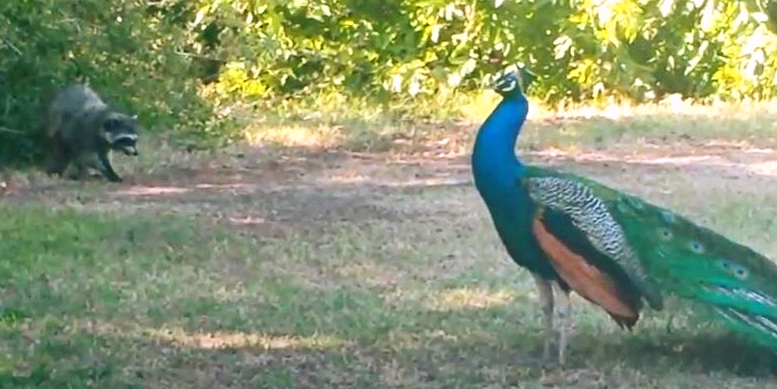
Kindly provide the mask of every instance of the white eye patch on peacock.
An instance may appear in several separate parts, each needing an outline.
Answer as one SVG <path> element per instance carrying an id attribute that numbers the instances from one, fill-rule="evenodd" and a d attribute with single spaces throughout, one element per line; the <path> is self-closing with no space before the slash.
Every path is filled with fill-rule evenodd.
<path id="1" fill-rule="evenodd" d="M 505 80 L 498 85 L 498 89 L 504 92 L 509 92 L 515 89 L 515 88 L 517 84 L 517 80 L 514 78 L 510 78 Z"/>

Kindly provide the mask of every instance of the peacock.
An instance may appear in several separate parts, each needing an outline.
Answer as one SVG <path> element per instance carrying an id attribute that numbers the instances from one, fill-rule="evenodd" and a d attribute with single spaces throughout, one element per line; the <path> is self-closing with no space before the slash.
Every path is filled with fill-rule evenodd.
<path id="1" fill-rule="evenodd" d="M 709 318 L 719 319 L 731 329 L 777 351 L 777 266 L 764 256 L 670 210 L 580 176 L 522 163 L 515 154 L 515 143 L 528 114 L 528 101 L 522 90 L 522 80 L 532 73 L 523 69 L 499 76 L 492 86 L 502 99 L 480 128 L 476 137 L 471 160 L 475 187 L 486 205 L 497 233 L 507 252 L 516 263 L 530 272 L 536 284 L 543 316 L 543 360 L 550 361 L 550 346 L 554 332 L 554 298 L 560 322 L 557 357 L 559 366 L 566 363 L 571 291 L 603 309 L 621 328 L 632 330 L 646 306 L 658 311 L 663 309 L 665 296 L 672 295 L 698 303 L 701 307 L 695 313 L 712 312 Z"/>

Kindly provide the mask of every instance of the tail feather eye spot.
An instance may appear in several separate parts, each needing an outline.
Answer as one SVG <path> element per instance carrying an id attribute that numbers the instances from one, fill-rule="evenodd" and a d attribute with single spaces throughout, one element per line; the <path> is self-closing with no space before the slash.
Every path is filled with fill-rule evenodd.
<path id="1" fill-rule="evenodd" d="M 690 247 L 693 252 L 698 254 L 702 254 L 704 251 L 704 247 L 701 243 L 696 241 L 692 241 L 690 244 Z"/>
<path id="2" fill-rule="evenodd" d="M 668 240 L 672 239 L 673 235 L 671 231 L 665 228 L 661 228 L 660 230 L 659 228 L 659 233 L 660 237 L 664 240 Z"/>
<path id="3" fill-rule="evenodd" d="M 749 276 L 749 271 L 745 267 L 735 264 L 728 260 L 724 259 L 719 261 L 719 263 L 722 268 L 727 271 L 731 273 L 736 277 L 741 280 L 747 279 Z"/>
<path id="4" fill-rule="evenodd" d="M 748 276 L 748 271 L 744 268 L 740 266 L 736 266 L 735 270 L 734 271 L 735 276 L 740 279 L 746 279 Z"/>
<path id="5" fill-rule="evenodd" d="M 672 223 L 675 221 L 675 214 L 671 212 L 666 210 L 662 212 L 662 215 L 665 221 Z"/>

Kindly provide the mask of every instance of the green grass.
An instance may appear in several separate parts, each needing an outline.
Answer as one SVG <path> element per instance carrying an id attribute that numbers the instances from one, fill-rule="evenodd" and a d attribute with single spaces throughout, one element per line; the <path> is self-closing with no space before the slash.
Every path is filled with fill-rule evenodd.
<path id="1" fill-rule="evenodd" d="M 680 309 L 667 332 L 668 312 L 647 311 L 633 333 L 620 330 L 603 312 L 579 298 L 573 298 L 574 335 L 567 369 L 541 369 L 541 316 L 532 279 L 509 260 L 470 181 L 467 156 L 480 113 L 467 124 L 426 124 L 420 129 L 376 119 L 363 129 L 361 141 L 326 144 L 336 152 L 313 152 L 303 145 L 280 141 L 272 148 L 235 147 L 217 152 L 179 153 L 163 143 L 144 145 L 146 152 L 139 161 L 116 156 L 117 170 L 128 178 L 124 186 L 102 182 L 72 183 L 30 172 L 6 174 L 5 196 L 0 200 L 0 387 L 7 388 L 528 388 L 553 387 L 588 388 L 775 388 L 769 353 L 720 331 Z M 772 147 L 771 128 L 777 116 L 768 109 L 723 118 L 729 108 L 708 111 L 698 108 L 680 115 L 651 111 L 658 116 L 637 115 L 623 119 L 563 119 L 546 114 L 534 116 L 521 147 L 531 160 L 573 170 L 669 206 L 775 258 L 777 247 L 769 233 L 777 216 L 777 184 L 769 164 L 777 158 L 773 151 L 752 153 L 750 149 Z M 281 136 L 289 125 L 311 133 L 321 130 L 348 134 L 348 122 L 318 122 L 261 123 L 265 132 Z M 395 134 L 387 147 L 377 150 L 364 146 L 387 133 Z"/>

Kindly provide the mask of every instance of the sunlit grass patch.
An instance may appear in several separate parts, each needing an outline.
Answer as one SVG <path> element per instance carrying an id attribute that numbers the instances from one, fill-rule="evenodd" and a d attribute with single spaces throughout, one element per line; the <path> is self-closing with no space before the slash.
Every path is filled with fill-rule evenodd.
<path id="1" fill-rule="evenodd" d="M 325 349 L 344 345 L 343 340 L 330 336 L 303 336 L 275 335 L 256 333 L 228 332 L 220 331 L 204 333 L 190 333 L 181 328 L 161 328 L 159 329 L 149 329 L 144 331 L 147 336 L 179 345 L 195 348 L 212 349 L 237 348 L 253 348 L 269 350 L 320 349 Z"/>

